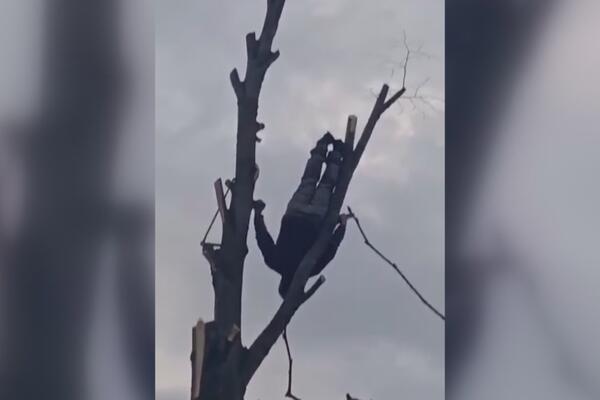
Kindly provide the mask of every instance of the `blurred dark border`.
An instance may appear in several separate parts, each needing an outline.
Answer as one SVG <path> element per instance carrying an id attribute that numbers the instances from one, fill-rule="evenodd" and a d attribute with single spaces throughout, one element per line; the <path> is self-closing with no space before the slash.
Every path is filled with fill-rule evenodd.
<path id="1" fill-rule="evenodd" d="M 3 137 L 23 179 L 22 218 L 14 234 L 3 236 L 0 223 L 0 272 L 2 276 L 0 338 L 0 399 L 44 399 L 77 400 L 102 397 L 91 389 L 91 381 L 102 381 L 100 375 L 114 368 L 127 372 L 129 391 L 139 398 L 154 398 L 154 227 L 153 200 L 123 197 L 115 188 L 115 176 L 119 174 L 119 156 L 124 147 L 123 136 L 125 115 L 131 107 L 134 74 L 127 46 L 129 31 L 122 29 L 123 3 L 116 0 L 50 0 L 43 2 L 43 34 L 40 96 L 35 114 L 10 125 Z M 100 353 L 119 355 L 110 361 L 93 359 L 92 340 L 101 331 L 110 328 L 105 320 L 94 324 L 98 298 L 103 298 L 99 307 L 107 309 L 120 343 L 99 338 Z M 153 165 L 154 131 L 150 130 L 140 137 L 149 144 L 135 150 L 149 152 Z M 114 271 L 111 289 L 99 283 L 107 267 Z M 146 112 L 152 127 L 154 110 Z M 98 290 L 106 291 L 106 297 L 99 296 Z M 152 174 L 153 166 L 149 164 L 146 169 Z"/>
<path id="2" fill-rule="evenodd" d="M 548 0 L 530 0 L 518 1 L 496 0 L 446 0 L 446 231 L 446 388 L 449 398 L 453 398 L 453 391 L 475 345 L 479 336 L 486 281 L 485 268 L 481 268 L 480 261 L 469 259 L 463 252 L 462 245 L 475 191 L 486 168 L 486 161 L 493 150 L 496 134 L 493 127 L 504 110 L 520 67 L 526 61 L 529 48 L 533 43 L 541 25 L 555 2 Z"/>

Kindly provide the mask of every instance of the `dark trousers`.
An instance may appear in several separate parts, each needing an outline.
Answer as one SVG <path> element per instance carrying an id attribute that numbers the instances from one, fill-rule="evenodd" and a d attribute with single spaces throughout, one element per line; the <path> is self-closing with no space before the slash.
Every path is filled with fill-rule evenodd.
<path id="1" fill-rule="evenodd" d="M 293 195 L 287 207 L 286 214 L 290 215 L 305 216 L 316 219 L 320 221 L 324 218 L 328 210 L 331 197 L 339 175 L 340 167 L 339 162 L 327 161 L 325 160 L 337 160 L 341 159 L 341 154 L 330 154 L 330 157 L 326 157 L 327 153 L 327 147 L 323 145 L 317 145 L 311 152 L 310 158 L 308 160 L 299 186 Z M 325 171 L 321 177 L 322 167 L 325 162 L 326 166 Z"/>

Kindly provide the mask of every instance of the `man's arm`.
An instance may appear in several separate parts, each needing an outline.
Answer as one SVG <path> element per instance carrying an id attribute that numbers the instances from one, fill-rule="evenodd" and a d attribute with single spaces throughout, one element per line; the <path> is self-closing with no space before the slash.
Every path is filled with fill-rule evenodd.
<path id="1" fill-rule="evenodd" d="M 266 226 L 262 212 L 265 207 L 265 203 L 260 200 L 254 201 L 254 224 L 257 242 L 260 249 L 263 255 L 264 260 L 268 267 L 279 273 L 279 270 L 275 263 L 275 243 Z"/>
<path id="2" fill-rule="evenodd" d="M 345 235 L 348 215 L 344 214 L 340 216 L 340 222 L 336 228 L 333 234 L 329 244 L 327 248 L 312 272 L 311 276 L 317 275 L 322 272 L 326 265 L 334 258 L 339 247 Z"/>

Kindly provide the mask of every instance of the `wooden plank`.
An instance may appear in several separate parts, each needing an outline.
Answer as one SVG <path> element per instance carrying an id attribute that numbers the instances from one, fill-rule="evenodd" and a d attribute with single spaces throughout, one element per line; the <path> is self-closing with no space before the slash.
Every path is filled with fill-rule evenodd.
<path id="1" fill-rule="evenodd" d="M 193 335 L 192 342 L 193 340 L 192 363 L 192 388 L 191 399 L 194 400 L 199 398 L 200 394 L 200 389 L 203 367 L 205 344 L 205 324 L 200 318 L 193 330 Z"/>
<path id="2" fill-rule="evenodd" d="M 346 131 L 345 140 L 346 149 L 348 153 L 346 154 L 350 154 L 354 149 L 355 136 L 357 124 L 357 117 L 354 115 L 350 115 L 348 118 Z"/>
<path id="3" fill-rule="evenodd" d="M 215 181 L 214 185 L 217 202 L 219 214 L 220 214 L 223 225 L 225 223 L 226 205 L 222 182 L 221 178 L 220 178 Z"/>

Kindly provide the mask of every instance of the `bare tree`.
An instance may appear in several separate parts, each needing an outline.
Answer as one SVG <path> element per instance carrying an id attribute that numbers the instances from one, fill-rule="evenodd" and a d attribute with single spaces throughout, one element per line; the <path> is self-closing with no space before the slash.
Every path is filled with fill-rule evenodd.
<path id="1" fill-rule="evenodd" d="M 355 147 L 356 117 L 350 116 L 346 133 L 344 155 L 339 180 L 317 240 L 301 262 L 286 297 L 268 324 L 249 347 L 243 346 L 241 336 L 242 287 L 244 262 L 248 252 L 247 236 L 254 198 L 254 190 L 257 167 L 255 162 L 257 134 L 265 126 L 257 120 L 260 92 L 267 70 L 279 56 L 279 51 L 272 51 L 272 45 L 286 0 L 268 0 L 265 20 L 259 38 L 254 32 L 246 35 L 247 61 L 245 77 L 242 81 L 236 68 L 229 74 L 237 99 L 237 139 L 235 169 L 235 179 L 229 184 L 232 194 L 230 205 L 226 206 L 222 188 L 217 184 L 217 194 L 223 224 L 221 245 L 203 243 L 203 253 L 210 265 L 215 296 L 214 320 L 204 325 L 203 336 L 204 344 L 202 354 L 192 351 L 192 364 L 201 366 L 201 378 L 197 393 L 192 384 L 192 400 L 242 400 L 248 384 L 295 313 L 326 281 L 322 275 L 307 289 L 307 282 L 315 264 L 327 246 L 339 217 L 349 185 L 378 121 L 385 111 L 406 92 L 404 87 L 389 96 L 389 85 L 383 85 L 377 97 L 369 117 Z M 202 357 L 202 362 L 198 364 L 195 357 Z"/>

